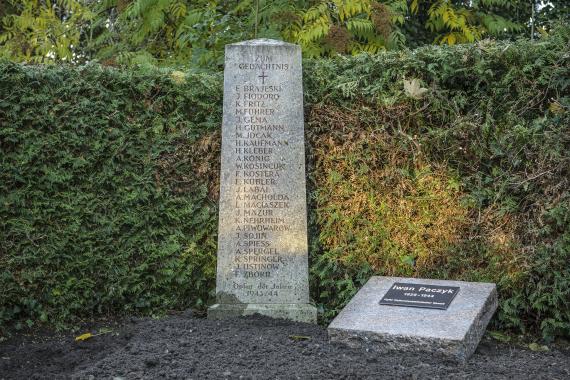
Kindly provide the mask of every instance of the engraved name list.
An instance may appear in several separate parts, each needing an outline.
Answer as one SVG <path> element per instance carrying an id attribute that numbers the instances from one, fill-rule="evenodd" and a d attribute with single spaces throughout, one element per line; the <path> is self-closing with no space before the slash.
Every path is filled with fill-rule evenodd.
<path id="1" fill-rule="evenodd" d="M 217 280 L 216 291 L 219 304 L 271 305 L 286 304 L 308 304 L 306 208 L 302 93 L 300 51 L 297 46 L 270 40 L 254 40 L 227 46 L 224 82 L 224 115 L 222 133 L 222 146 Z M 261 314 L 282 316 L 280 311 Z M 280 308 L 271 306 L 272 311 Z"/>

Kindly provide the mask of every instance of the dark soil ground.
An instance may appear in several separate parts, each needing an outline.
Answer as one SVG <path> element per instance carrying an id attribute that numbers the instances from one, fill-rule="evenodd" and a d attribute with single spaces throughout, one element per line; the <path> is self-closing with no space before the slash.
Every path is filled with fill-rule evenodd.
<path id="1" fill-rule="evenodd" d="M 146 319 L 133 319 L 118 326 L 111 326 L 113 331 L 79 342 L 74 341 L 75 334 L 51 334 L 14 335 L 10 340 L 0 343 L 0 379 L 57 379 L 61 378 L 84 379 L 344 379 L 558 379 L 570 379 L 570 351 L 563 349 L 552 349 L 546 352 L 536 352 L 487 339 L 483 340 L 473 357 L 464 365 L 427 356 L 395 354 L 383 355 L 330 344 L 327 340 L 326 330 L 319 326 L 258 317 L 243 318 L 221 321 L 213 321 L 186 315 L 174 315 L 160 320 Z"/>

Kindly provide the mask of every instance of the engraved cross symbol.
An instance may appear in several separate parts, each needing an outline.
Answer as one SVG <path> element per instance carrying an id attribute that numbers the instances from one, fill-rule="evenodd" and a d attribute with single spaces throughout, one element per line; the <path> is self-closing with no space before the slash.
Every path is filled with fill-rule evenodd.
<path id="1" fill-rule="evenodd" d="M 262 84 L 266 84 L 264 82 L 265 78 L 269 77 L 266 75 L 265 74 L 263 70 L 262 73 L 260 76 L 257 77 L 260 77 L 262 80 Z"/>

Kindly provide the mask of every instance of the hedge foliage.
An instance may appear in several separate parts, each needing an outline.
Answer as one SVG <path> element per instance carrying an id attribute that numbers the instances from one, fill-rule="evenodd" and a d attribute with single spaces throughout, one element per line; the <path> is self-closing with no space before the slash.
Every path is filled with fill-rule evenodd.
<path id="1" fill-rule="evenodd" d="M 326 321 L 341 309 L 371 274 L 409 276 L 497 282 L 501 303 L 494 327 L 541 334 L 546 338 L 570 335 L 570 30 L 563 29 L 539 42 L 496 43 L 491 41 L 452 47 L 427 47 L 409 51 L 305 62 L 307 167 L 309 182 L 310 275 L 312 296 Z M 91 65 L 83 67 L 29 67 L 2 61 L 0 73 L 0 325 L 46 323 L 58 325 L 96 316 L 162 312 L 189 307 L 203 307 L 213 299 L 215 268 L 222 87 L 222 74 L 191 74 L 174 71 L 130 71 Z"/>

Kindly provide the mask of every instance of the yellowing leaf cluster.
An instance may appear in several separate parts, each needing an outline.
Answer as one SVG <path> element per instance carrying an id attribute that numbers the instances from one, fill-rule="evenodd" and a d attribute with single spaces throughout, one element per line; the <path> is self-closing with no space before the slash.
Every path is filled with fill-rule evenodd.
<path id="1" fill-rule="evenodd" d="M 488 35 L 499 35 L 508 31 L 521 30 L 521 25 L 474 5 L 446 0 L 314 0 L 310 1 L 262 0 L 240 0 L 233 2 L 217 0 L 51 0 L 47 1 L 27 0 L 4 0 L 10 5 L 0 8 L 0 55 L 18 61 L 48 63 L 64 61 L 81 63 L 95 59 L 108 64 L 136 64 L 157 66 L 188 65 L 211 67 L 222 63 L 224 46 L 228 43 L 259 37 L 278 38 L 300 44 L 306 56 L 315 57 L 334 55 L 338 53 L 355 54 L 362 52 L 375 53 L 387 49 L 398 49 L 416 37 L 408 32 L 413 29 L 417 35 L 430 36 L 434 43 L 452 44 L 476 41 Z M 483 5 L 502 9 L 509 5 L 503 0 L 489 0 Z"/>
<path id="2" fill-rule="evenodd" d="M 460 241 L 467 225 L 468 210 L 461 202 L 463 192 L 458 182 L 444 165 L 427 162 L 419 157 L 411 161 L 391 142 L 388 136 L 376 130 L 363 130 L 357 133 L 351 133 L 340 139 L 330 138 L 318 142 L 315 148 L 317 175 L 316 181 L 319 192 L 317 210 L 319 223 L 322 227 L 320 238 L 325 250 L 330 249 L 339 254 L 337 260 L 347 267 L 362 267 L 365 263 L 374 271 L 388 275 L 412 275 L 433 270 L 446 255 L 450 246 Z"/>

